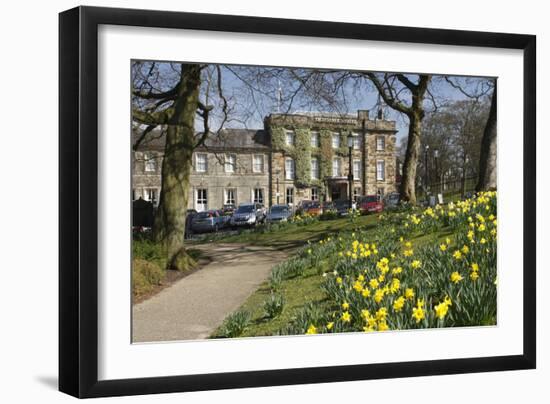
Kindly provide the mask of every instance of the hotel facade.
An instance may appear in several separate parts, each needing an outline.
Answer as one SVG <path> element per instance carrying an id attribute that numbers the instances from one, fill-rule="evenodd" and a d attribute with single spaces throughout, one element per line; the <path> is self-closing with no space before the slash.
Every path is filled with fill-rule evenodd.
<path id="1" fill-rule="evenodd" d="M 276 204 L 287 204 L 295 207 L 303 200 L 329 201 L 349 198 L 349 142 L 351 142 L 351 167 L 353 174 L 352 199 L 362 195 L 385 194 L 397 191 L 396 122 L 383 119 L 380 113 L 372 120 L 368 111 L 361 110 L 353 115 L 318 113 L 272 114 L 264 118 L 264 128 L 256 130 L 244 129 L 226 129 L 208 138 L 205 143 L 194 151 L 188 208 L 197 210 L 218 209 L 228 204 L 238 205 L 242 203 L 257 202 L 269 206 Z M 132 178 L 132 196 L 134 200 L 142 198 L 156 205 L 160 196 L 162 157 L 165 142 L 162 132 L 151 132 L 133 153 Z M 134 133 L 134 143 L 139 136 Z"/>

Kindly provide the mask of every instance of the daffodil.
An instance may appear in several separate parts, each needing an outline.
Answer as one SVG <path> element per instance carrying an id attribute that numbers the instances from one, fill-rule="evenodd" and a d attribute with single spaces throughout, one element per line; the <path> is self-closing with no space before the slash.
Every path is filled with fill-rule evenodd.
<path id="1" fill-rule="evenodd" d="M 445 244 L 441 244 L 439 247 L 442 252 L 443 250 L 443 252 L 447 250 L 447 245 Z"/>
<path id="2" fill-rule="evenodd" d="M 400 296 L 400 297 L 393 301 L 393 310 L 396 312 L 400 312 L 402 309 L 405 303 L 405 298 L 402 296 Z"/>
<path id="3" fill-rule="evenodd" d="M 333 328 L 334 324 L 334 322 L 328 322 L 326 326 L 327 330 L 331 330 Z"/>
<path id="4" fill-rule="evenodd" d="M 344 310 L 348 310 L 350 306 L 348 302 L 344 302 L 342 305 L 342 307 Z"/>
<path id="5" fill-rule="evenodd" d="M 413 289 L 411 288 L 406 288 L 405 293 L 405 298 L 409 300 L 412 300 L 414 298 L 415 294 Z"/>
<path id="6" fill-rule="evenodd" d="M 417 269 L 420 268 L 421 264 L 421 261 L 417 260 L 413 260 L 415 261 L 412 261 L 411 266 L 413 269 Z"/>
<path id="7" fill-rule="evenodd" d="M 317 334 L 317 329 L 313 324 L 309 326 L 306 332 L 306 334 Z"/>
<path id="8" fill-rule="evenodd" d="M 455 284 L 459 282 L 464 278 L 456 271 L 451 274 L 450 279 Z"/>
<path id="9" fill-rule="evenodd" d="M 343 322 L 350 322 L 351 320 L 351 315 L 348 311 L 344 311 L 341 317 L 341 318 Z"/>

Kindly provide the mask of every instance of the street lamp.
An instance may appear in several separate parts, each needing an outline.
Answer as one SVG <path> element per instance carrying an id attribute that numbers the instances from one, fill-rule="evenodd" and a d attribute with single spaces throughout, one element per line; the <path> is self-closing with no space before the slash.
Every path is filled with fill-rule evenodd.
<path id="1" fill-rule="evenodd" d="M 425 148 L 425 185 L 426 191 L 427 193 L 428 185 L 428 163 L 428 159 L 429 145 L 426 145 Z"/>
<path id="2" fill-rule="evenodd" d="M 348 176 L 349 188 L 349 208 L 351 211 L 353 204 L 352 200 L 353 190 L 353 179 L 352 156 L 352 152 L 354 145 L 356 137 L 353 133 L 354 132 L 350 132 L 347 137 L 348 152 L 349 162 L 349 172 Z"/>
<path id="3" fill-rule="evenodd" d="M 438 161 L 439 156 L 439 152 L 438 149 L 434 149 L 434 153 L 435 173 L 437 186 L 436 189 L 438 193 L 440 193 L 441 181 L 439 174 Z"/>

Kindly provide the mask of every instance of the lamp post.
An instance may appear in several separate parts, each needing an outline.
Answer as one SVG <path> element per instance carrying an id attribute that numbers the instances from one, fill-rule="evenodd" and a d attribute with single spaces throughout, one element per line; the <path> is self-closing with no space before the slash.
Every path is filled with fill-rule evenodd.
<path id="1" fill-rule="evenodd" d="M 428 159 L 429 145 L 426 145 L 425 148 L 425 184 L 426 192 L 427 194 L 428 186 L 428 179 L 429 181 L 428 172 Z"/>
<path id="2" fill-rule="evenodd" d="M 440 181 L 439 171 L 438 164 L 439 153 L 438 149 L 434 149 L 434 156 L 435 170 L 435 174 L 437 186 L 436 190 L 439 194 L 441 192 L 440 189 L 441 186 Z"/>
<path id="3" fill-rule="evenodd" d="M 353 204 L 352 198 L 353 192 L 353 171 L 352 156 L 352 152 L 354 144 L 355 137 L 353 133 L 351 131 L 348 135 L 347 139 L 349 164 L 349 172 L 348 176 L 349 188 L 349 208 L 351 211 Z"/>

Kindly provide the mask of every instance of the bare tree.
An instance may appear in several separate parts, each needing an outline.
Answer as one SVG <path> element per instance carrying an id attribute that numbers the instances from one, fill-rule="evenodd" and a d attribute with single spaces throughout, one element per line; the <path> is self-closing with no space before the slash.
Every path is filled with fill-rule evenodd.
<path id="1" fill-rule="evenodd" d="M 420 149 L 422 128 L 422 120 L 425 114 L 424 104 L 424 100 L 427 94 L 429 94 L 428 85 L 431 79 L 431 75 L 418 75 L 414 79 L 410 75 L 398 74 L 381 74 L 366 72 L 365 74 L 372 82 L 387 105 L 397 111 L 402 113 L 408 117 L 409 122 L 407 146 L 406 148 L 400 192 L 402 200 L 416 204 L 416 198 L 415 188 L 416 178 L 416 173 Z M 402 99 L 406 97 L 411 99 L 407 103 Z"/>
<path id="2" fill-rule="evenodd" d="M 491 104 L 488 118 L 485 127 L 481 144 L 479 167 L 479 173 L 478 182 L 476 187 L 476 191 L 496 189 L 497 185 L 497 107 L 497 92 L 496 81 L 491 98 Z"/>
<path id="3" fill-rule="evenodd" d="M 156 128 L 161 127 L 165 133 L 165 147 L 163 155 L 160 198 L 153 228 L 153 238 L 166 249 L 169 267 L 180 270 L 185 269 L 188 258 L 184 248 L 184 240 L 186 213 L 189 194 L 189 181 L 191 172 L 193 151 L 204 143 L 206 139 L 211 133 L 211 117 L 214 106 L 208 103 L 210 91 L 216 91 L 223 116 L 227 117 L 229 109 L 227 99 L 223 96 L 221 67 L 195 64 L 164 64 L 160 66 L 153 62 L 135 62 L 134 69 L 132 115 L 134 123 L 143 129 L 134 146 L 138 148 L 141 141 Z M 196 133 L 197 117 L 202 123 L 202 132 Z M 205 89 L 201 91 L 201 82 L 208 81 Z M 221 128 L 226 119 L 221 119 Z M 207 70 L 213 68 L 214 72 Z"/>

